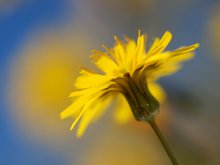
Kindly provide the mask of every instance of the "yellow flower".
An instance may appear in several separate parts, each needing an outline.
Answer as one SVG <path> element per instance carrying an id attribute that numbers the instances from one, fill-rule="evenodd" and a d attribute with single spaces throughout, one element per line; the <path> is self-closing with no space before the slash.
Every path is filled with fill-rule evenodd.
<path id="1" fill-rule="evenodd" d="M 145 35 L 142 35 L 139 30 L 137 42 L 126 37 L 125 42 L 120 41 L 116 36 L 115 38 L 116 44 L 112 49 L 106 48 L 106 52 L 94 50 L 91 57 L 100 72 L 94 72 L 84 68 L 81 69 L 81 75 L 76 79 L 75 86 L 76 90 L 70 94 L 70 96 L 74 102 L 60 114 L 62 119 L 72 116 L 74 121 L 70 129 L 72 130 L 76 124 L 80 121 L 77 133 L 78 137 L 82 136 L 88 125 L 92 122 L 98 119 L 102 115 L 113 100 L 117 100 L 118 104 L 115 114 L 117 121 L 128 121 L 131 117 L 131 111 L 137 120 L 143 120 L 147 121 L 150 118 L 154 117 L 158 110 L 159 104 L 157 100 L 160 100 L 164 97 L 161 97 L 162 91 L 159 85 L 154 82 L 159 78 L 174 73 L 181 67 L 180 63 L 193 57 L 194 55 L 193 51 L 200 45 L 196 44 L 179 48 L 173 51 L 164 51 L 172 38 L 172 34 L 169 32 L 165 32 L 161 39 L 156 38 L 148 51 L 145 48 Z"/>

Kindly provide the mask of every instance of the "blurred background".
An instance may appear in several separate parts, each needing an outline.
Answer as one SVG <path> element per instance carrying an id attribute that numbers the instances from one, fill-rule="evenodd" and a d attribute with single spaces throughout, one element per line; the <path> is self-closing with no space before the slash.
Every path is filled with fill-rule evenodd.
<path id="1" fill-rule="evenodd" d="M 85 135 L 80 139 L 75 138 L 75 131 L 70 132 L 69 128 L 72 120 L 60 120 L 59 113 L 71 103 L 67 96 L 73 89 L 73 83 L 81 65 L 93 68 L 88 57 L 92 49 L 101 49 L 101 45 L 104 44 L 110 47 L 114 44 L 113 35 L 117 35 L 121 38 L 125 35 L 136 39 L 138 29 L 148 34 L 150 44 L 155 37 L 160 37 L 167 29 L 173 33 L 173 39 L 168 49 L 172 50 L 181 46 L 200 42 L 200 47 L 196 52 L 196 57 L 192 60 L 185 63 L 183 68 L 176 74 L 160 79 L 160 83 L 166 92 L 166 99 L 161 107 L 158 119 L 158 123 L 180 163 L 186 165 L 220 165 L 220 130 L 218 126 L 220 122 L 220 86 L 220 1 L 214 0 L 109 0 L 0 0 L 0 72 L 1 76 L 0 85 L 0 164 L 9 165 L 13 164 L 22 165 L 46 165 L 50 164 L 59 165 L 147 165 L 170 165 L 169 160 L 160 143 L 148 125 L 133 120 L 124 125 L 119 125 L 114 121 L 111 108 L 103 118 L 96 123 L 91 125 Z"/>

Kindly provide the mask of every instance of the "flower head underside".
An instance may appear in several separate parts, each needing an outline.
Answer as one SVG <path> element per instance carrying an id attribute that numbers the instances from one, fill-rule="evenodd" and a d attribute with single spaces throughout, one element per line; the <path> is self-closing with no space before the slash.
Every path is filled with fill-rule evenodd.
<path id="1" fill-rule="evenodd" d="M 172 38 L 172 34 L 168 31 L 164 33 L 161 39 L 156 38 L 147 52 L 146 49 L 146 36 L 139 32 L 137 42 L 127 37 L 124 42 L 115 37 L 116 42 L 114 47 L 110 49 L 105 47 L 106 51 L 105 52 L 94 50 L 91 56 L 92 61 L 101 72 L 94 72 L 85 68 L 81 68 L 80 74 L 75 82 L 75 91 L 69 94 L 73 101 L 73 103 L 61 113 L 61 118 L 73 117 L 74 121 L 71 127 L 72 130 L 79 121 L 80 123 L 77 132 L 77 136 L 81 137 L 90 123 L 96 120 L 102 115 L 113 100 L 117 100 L 115 115 L 116 119 L 121 122 L 129 121 L 132 118 L 131 111 L 136 119 L 137 120 L 147 120 L 155 115 L 159 107 L 159 103 L 163 98 L 163 92 L 160 86 L 155 81 L 160 77 L 169 75 L 177 71 L 181 66 L 182 62 L 192 58 L 194 55 L 193 51 L 199 46 L 199 44 L 195 44 L 188 46 L 181 47 L 172 51 L 164 51 Z"/>

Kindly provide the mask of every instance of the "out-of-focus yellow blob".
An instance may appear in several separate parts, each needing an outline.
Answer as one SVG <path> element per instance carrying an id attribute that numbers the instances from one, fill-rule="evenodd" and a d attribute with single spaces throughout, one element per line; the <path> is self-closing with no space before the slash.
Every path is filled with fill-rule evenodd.
<path id="1" fill-rule="evenodd" d="M 14 117 L 25 131 L 34 138 L 45 140 L 50 142 L 59 140 L 65 138 L 66 133 L 68 130 L 66 125 L 67 123 L 60 120 L 59 115 L 60 111 L 69 104 L 68 96 L 71 90 L 73 90 L 73 82 L 75 78 L 75 73 L 77 73 L 79 69 L 79 62 L 81 58 L 79 55 L 83 55 L 84 50 L 82 46 L 79 42 L 70 41 L 67 39 L 65 40 L 61 37 L 53 33 L 49 33 L 37 38 L 32 39 L 25 47 L 23 51 L 13 60 L 11 67 L 11 76 L 9 84 L 9 103 L 11 106 L 12 114 Z"/>
<path id="2" fill-rule="evenodd" d="M 28 84 L 26 89 L 29 90 L 29 94 L 32 94 L 32 97 L 28 99 L 30 99 L 31 104 L 38 106 L 38 105 L 43 106 L 52 106 L 54 107 L 62 105 L 67 95 L 67 91 L 71 88 L 70 77 L 68 76 L 74 75 L 74 73 L 77 69 L 75 60 L 73 55 L 68 54 L 67 49 L 58 47 L 58 45 L 52 43 L 53 46 L 47 49 L 43 48 L 35 51 L 36 56 L 29 60 L 31 61 L 23 61 L 28 63 L 29 63 L 27 70 L 28 77 L 26 74 L 25 80 Z"/>

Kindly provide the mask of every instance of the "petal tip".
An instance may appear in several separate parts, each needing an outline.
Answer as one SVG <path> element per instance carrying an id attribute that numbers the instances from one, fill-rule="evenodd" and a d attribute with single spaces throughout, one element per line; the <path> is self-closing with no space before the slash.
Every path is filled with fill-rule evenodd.
<path id="1" fill-rule="evenodd" d="M 141 35 L 141 29 L 138 29 L 138 37 L 142 36 Z"/>
<path id="2" fill-rule="evenodd" d="M 167 32 L 166 30 L 163 36 L 167 38 L 172 39 L 172 33 L 171 32 L 167 30 Z"/>
<path id="3" fill-rule="evenodd" d="M 81 133 L 77 132 L 76 135 L 77 138 L 81 138 L 83 135 L 83 133 Z"/>
<path id="4" fill-rule="evenodd" d="M 197 43 L 193 45 L 196 50 L 197 48 L 201 46 L 199 45 L 201 44 Z"/>
<path id="5" fill-rule="evenodd" d="M 65 119 L 66 118 L 64 113 L 62 112 L 61 111 L 60 115 L 59 115 L 61 120 Z"/>

